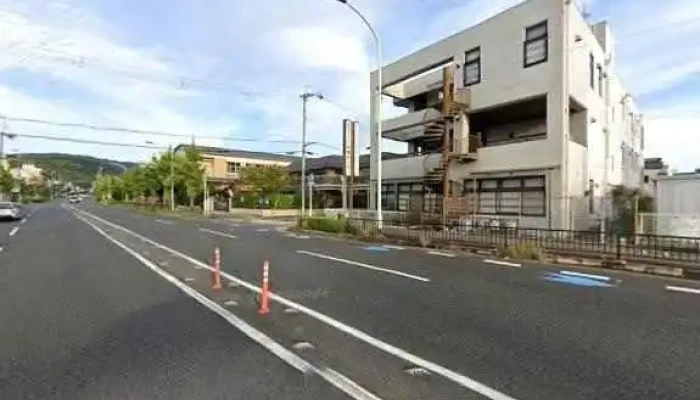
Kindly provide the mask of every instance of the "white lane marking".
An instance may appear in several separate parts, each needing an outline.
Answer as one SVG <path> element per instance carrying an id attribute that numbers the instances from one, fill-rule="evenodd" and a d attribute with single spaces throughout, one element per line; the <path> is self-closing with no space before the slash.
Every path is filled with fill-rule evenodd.
<path id="1" fill-rule="evenodd" d="M 20 221 L 20 225 L 24 225 L 22 224 L 26 223 L 28 218 L 24 217 L 26 218 L 24 218 Z"/>
<path id="2" fill-rule="evenodd" d="M 611 279 L 610 277 L 606 276 L 590 274 L 583 273 L 577 272 L 561 270 L 560 274 L 564 275 L 580 277 L 598 280 L 605 281 L 610 281 Z"/>
<path id="3" fill-rule="evenodd" d="M 392 249 L 397 250 L 404 250 L 405 248 L 405 247 L 393 245 L 383 245 L 384 248 Z"/>
<path id="4" fill-rule="evenodd" d="M 520 267 L 523 265 L 516 263 L 512 263 L 504 261 L 496 260 L 486 259 L 485 258 L 484 263 L 499 265 L 514 267 Z"/>
<path id="5" fill-rule="evenodd" d="M 19 226 L 15 226 L 9 233 L 9 236 L 13 236 L 16 235 L 19 229 Z"/>
<path id="6" fill-rule="evenodd" d="M 455 372 L 374 337 L 360 330 L 319 312 L 280 296 L 274 293 L 270 293 L 270 298 L 283 306 L 297 309 L 298 311 L 385 352 L 414 365 L 422 367 L 462 386 L 485 396 L 492 400 L 517 400 L 473 379 Z M 75 209 L 79 212 L 83 213 L 114 228 L 130 234 L 154 246 L 166 251 L 202 268 L 210 270 L 214 269 L 205 263 L 190 256 L 168 247 L 128 229 L 87 212 Z M 241 286 L 255 293 L 260 293 L 262 288 L 222 271 L 221 276 L 230 281 L 236 282 Z"/>
<path id="7" fill-rule="evenodd" d="M 0 247 L 0 253 L 2 253 L 4 249 L 3 247 Z"/>
<path id="8" fill-rule="evenodd" d="M 235 239 L 237 238 L 237 236 L 222 232 L 208 229 L 204 228 L 200 228 L 198 229 L 202 232 L 208 233 L 219 236 Z"/>
<path id="9" fill-rule="evenodd" d="M 456 255 L 452 253 L 441 252 L 437 251 L 429 251 L 428 254 L 441 256 L 445 257 L 449 257 L 451 258 L 456 257 Z"/>
<path id="10" fill-rule="evenodd" d="M 167 220 L 157 219 L 155 221 L 162 224 L 168 225 L 172 225 L 174 223 L 172 222 Z"/>
<path id="11" fill-rule="evenodd" d="M 297 250 L 296 253 L 334 261 L 350 265 L 352 265 L 372 270 L 386 273 L 424 282 L 430 282 L 430 278 L 427 278 L 398 271 L 379 267 L 351 260 L 344 259 L 322 254 L 318 253 L 311 252 L 303 250 Z"/>
<path id="12" fill-rule="evenodd" d="M 685 287 L 673 286 L 666 286 L 666 290 L 671 291 L 679 292 L 696 294 L 700 294 L 700 289 L 689 288 Z"/>
<path id="13" fill-rule="evenodd" d="M 329 368 L 319 368 L 313 365 L 306 360 L 287 349 L 262 332 L 256 329 L 217 303 L 193 289 L 179 282 L 177 278 L 169 274 L 131 248 L 110 236 L 104 231 L 84 218 L 75 215 L 80 219 L 110 241 L 135 258 L 154 272 L 189 296 L 215 313 L 272 353 L 293 367 L 305 374 L 310 373 L 315 373 L 340 390 L 357 400 L 382 400 L 343 375 Z"/>

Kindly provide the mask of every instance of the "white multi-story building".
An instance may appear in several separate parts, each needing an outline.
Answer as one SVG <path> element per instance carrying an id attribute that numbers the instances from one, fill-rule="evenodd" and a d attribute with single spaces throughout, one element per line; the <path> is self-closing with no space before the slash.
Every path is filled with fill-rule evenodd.
<path id="1" fill-rule="evenodd" d="M 408 196 L 428 197 L 443 192 L 442 174 L 446 173 L 451 197 L 473 196 L 472 214 L 515 219 L 521 226 L 566 229 L 588 228 L 591 220 L 609 214 L 601 199 L 613 185 L 640 186 L 642 177 L 644 136 L 641 116 L 616 75 L 614 42 L 607 22 L 590 25 L 571 0 L 528 0 L 481 23 L 419 50 L 383 67 L 383 95 L 393 97 L 395 105 L 406 108 L 406 114 L 383 121 L 382 134 L 384 138 L 407 143 L 408 152 L 405 158 L 382 162 L 384 209 L 406 210 Z M 460 109 L 442 110 L 443 76 L 454 84 L 451 92 Z M 447 130 L 448 156 L 442 157 L 443 138 L 442 128 Z M 376 126 L 372 126 L 372 148 L 376 149 Z M 377 71 L 371 74 L 371 87 L 376 89 Z M 371 114 L 376 116 L 377 104 L 373 99 Z"/>

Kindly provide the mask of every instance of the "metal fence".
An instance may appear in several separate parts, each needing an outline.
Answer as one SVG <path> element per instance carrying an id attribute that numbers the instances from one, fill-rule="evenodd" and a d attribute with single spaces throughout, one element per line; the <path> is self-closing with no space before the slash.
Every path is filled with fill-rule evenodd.
<path id="1" fill-rule="evenodd" d="M 387 237 L 415 241 L 422 241 L 480 247 L 496 247 L 518 245 L 530 245 L 548 252 L 633 261 L 655 260 L 697 264 L 700 269 L 700 237 L 664 236 L 660 235 L 603 233 L 596 231 L 580 231 L 530 228 L 521 228 L 514 225 L 495 225 L 480 224 L 467 221 L 461 224 L 448 225 L 435 223 L 412 224 L 409 220 L 388 219 L 382 222 L 382 234 Z M 365 231 L 378 228 L 376 220 L 351 218 L 350 223 Z"/>

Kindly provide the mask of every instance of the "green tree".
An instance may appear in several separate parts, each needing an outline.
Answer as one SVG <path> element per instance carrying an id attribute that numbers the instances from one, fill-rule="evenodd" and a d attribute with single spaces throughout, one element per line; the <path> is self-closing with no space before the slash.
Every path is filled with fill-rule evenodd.
<path id="1" fill-rule="evenodd" d="M 14 187 L 14 180 L 11 174 L 7 169 L 0 165 L 0 200 L 3 196 L 7 197 Z"/>
<path id="2" fill-rule="evenodd" d="M 636 229 L 635 212 L 639 213 L 648 212 L 653 212 L 654 206 L 653 198 L 645 194 L 641 189 L 635 188 L 628 188 L 621 185 L 613 188 L 610 193 L 614 210 L 613 229 L 619 233 L 634 233 Z"/>
<path id="3" fill-rule="evenodd" d="M 276 166 L 253 166 L 242 169 L 241 182 L 251 190 L 265 196 L 275 194 L 279 194 L 281 191 L 289 186 L 290 182 L 289 174 L 285 168 Z M 276 203 L 279 196 L 275 196 L 275 203 Z M 273 204 L 274 208 L 278 204 Z"/>
<path id="4" fill-rule="evenodd" d="M 202 165 L 202 158 L 201 153 L 194 148 L 188 147 L 185 151 L 184 155 L 177 157 L 175 161 L 177 168 L 178 181 L 184 185 L 185 191 L 189 201 L 190 208 L 194 207 L 195 200 L 198 195 L 203 192 L 203 180 L 204 168 Z"/>
<path id="5" fill-rule="evenodd" d="M 146 194 L 149 188 L 148 185 L 145 168 L 140 166 L 137 166 L 126 171 L 122 176 L 124 195 L 124 200 L 129 201 L 137 199 Z"/>

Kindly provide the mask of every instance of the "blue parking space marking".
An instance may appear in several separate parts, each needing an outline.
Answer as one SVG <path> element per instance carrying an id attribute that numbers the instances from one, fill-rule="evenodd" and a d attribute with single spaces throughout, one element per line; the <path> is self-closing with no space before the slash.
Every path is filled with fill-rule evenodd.
<path id="1" fill-rule="evenodd" d="M 368 246 L 361 248 L 367 251 L 380 252 L 389 252 L 390 250 L 391 249 L 381 246 Z"/>
<path id="2" fill-rule="evenodd" d="M 598 279 L 591 278 L 579 276 L 566 275 L 561 273 L 550 272 L 543 275 L 541 279 L 552 282 L 568 284 L 576 286 L 591 287 L 598 287 L 605 288 L 614 287 L 615 285 L 605 281 Z"/>

